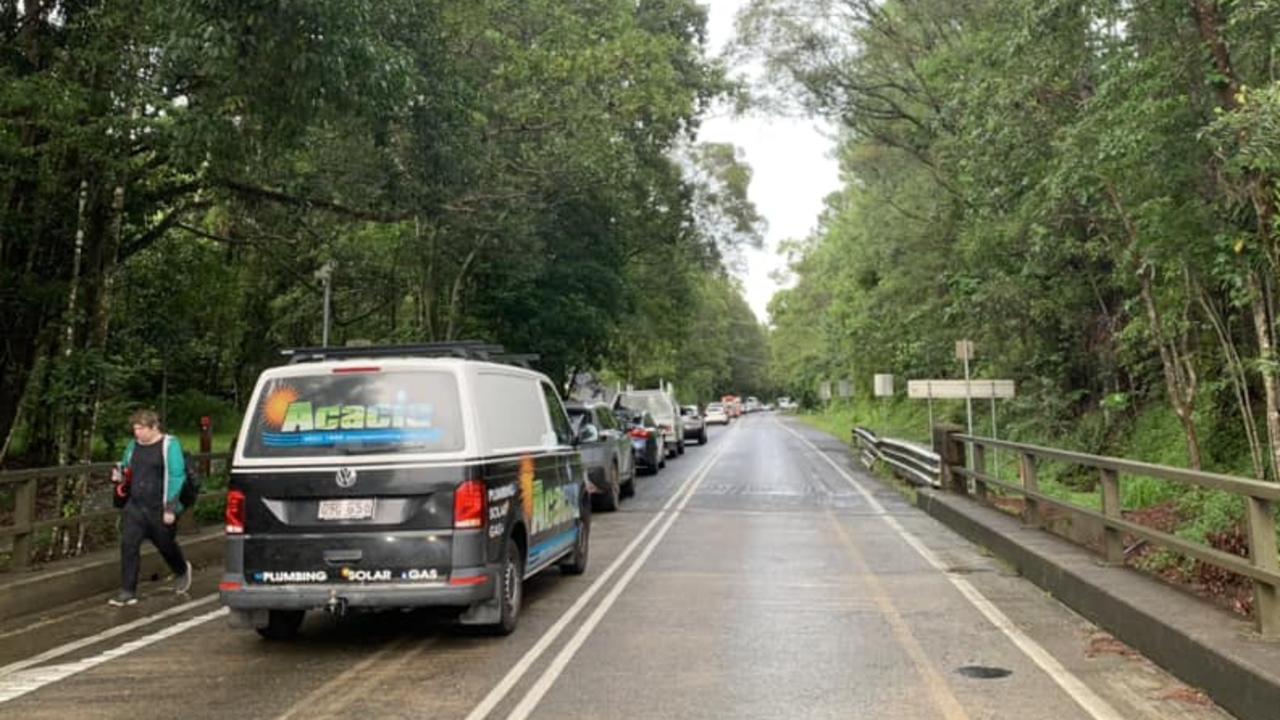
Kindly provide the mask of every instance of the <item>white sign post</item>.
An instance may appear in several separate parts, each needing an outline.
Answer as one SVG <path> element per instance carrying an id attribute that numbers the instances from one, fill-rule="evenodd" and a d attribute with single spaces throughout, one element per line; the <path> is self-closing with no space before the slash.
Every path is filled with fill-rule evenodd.
<path id="1" fill-rule="evenodd" d="M 972 395 L 969 389 L 970 373 L 970 360 L 972 359 L 974 350 L 972 342 L 968 340 L 961 340 L 956 342 L 956 358 L 963 361 L 966 392 L 967 434 L 973 435 L 973 426 Z"/>
<path id="2" fill-rule="evenodd" d="M 838 383 L 839 396 L 843 399 L 848 399 L 852 394 L 850 381 L 846 379 L 842 379 Z"/>
<path id="3" fill-rule="evenodd" d="M 894 393 L 893 384 L 894 376 L 891 374 L 874 374 L 874 393 L 876 397 L 892 397 Z"/>

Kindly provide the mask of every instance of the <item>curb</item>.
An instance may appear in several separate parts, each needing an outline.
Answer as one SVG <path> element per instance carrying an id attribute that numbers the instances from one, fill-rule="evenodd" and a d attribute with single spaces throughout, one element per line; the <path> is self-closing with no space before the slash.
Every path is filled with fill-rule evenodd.
<path id="1" fill-rule="evenodd" d="M 55 563 L 50 567 L 23 573 L 12 573 L 10 577 L 0 576 L 0 623 L 15 617 L 49 609 L 116 589 L 120 583 L 120 558 L 117 550 L 96 552 L 84 558 Z M 178 539 L 187 560 L 195 566 L 222 561 L 226 538 L 222 527 L 218 528 L 184 536 L 180 531 Z M 154 548 L 148 542 L 143 549 L 140 577 L 144 579 L 155 573 L 166 574 L 169 570 Z"/>
<path id="2" fill-rule="evenodd" d="M 935 490 L 919 488 L 915 505 L 970 541 L 980 545 L 1014 567 L 1024 577 L 1191 686 L 1204 690 L 1216 703 L 1243 720 L 1275 720 L 1280 706 L 1280 643 L 1261 639 L 1246 620 L 1130 569 L 1104 566 L 1088 551 L 1038 529 L 1023 527 L 1018 519 L 960 497 Z"/>

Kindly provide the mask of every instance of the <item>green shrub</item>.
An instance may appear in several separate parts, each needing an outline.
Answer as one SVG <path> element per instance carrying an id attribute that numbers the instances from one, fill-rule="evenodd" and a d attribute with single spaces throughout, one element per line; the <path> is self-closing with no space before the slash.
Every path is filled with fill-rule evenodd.
<path id="1" fill-rule="evenodd" d="M 1187 524 L 1177 532 L 1179 536 L 1203 543 L 1209 534 L 1224 532 L 1239 525 L 1244 517 L 1245 507 L 1244 498 L 1219 491 L 1199 488 L 1184 494 L 1179 501 L 1179 512 L 1188 519 Z"/>
<path id="2" fill-rule="evenodd" d="M 1182 467 L 1188 467 L 1188 457 L 1185 434 L 1180 422 L 1167 404 L 1150 405 L 1139 414 L 1130 427 L 1124 428 L 1118 433 L 1113 454 L 1130 459 L 1151 463 Z"/>
<path id="3" fill-rule="evenodd" d="M 914 401 L 871 398 L 856 398 L 846 401 L 833 401 L 825 410 L 801 414 L 802 420 L 845 441 L 850 440 L 852 429 L 857 426 L 866 427 L 881 436 L 924 443 L 930 443 L 927 409 L 924 405 Z"/>
<path id="4" fill-rule="evenodd" d="M 1167 501 L 1176 499 L 1184 495 L 1188 492 L 1186 487 L 1178 483 L 1153 478 L 1122 475 L 1120 479 L 1122 507 L 1126 509 L 1139 509 L 1151 507 Z"/>

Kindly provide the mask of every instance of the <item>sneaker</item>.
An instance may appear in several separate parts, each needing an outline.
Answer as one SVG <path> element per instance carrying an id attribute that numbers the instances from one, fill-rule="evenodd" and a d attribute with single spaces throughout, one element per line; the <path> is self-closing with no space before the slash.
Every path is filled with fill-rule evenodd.
<path id="1" fill-rule="evenodd" d="M 189 561 L 186 564 L 186 571 L 181 575 L 176 577 L 174 581 L 174 592 L 181 594 L 188 592 L 192 583 L 192 567 Z"/>
<path id="2" fill-rule="evenodd" d="M 117 595 L 108 600 L 109 605 L 117 607 L 130 606 L 139 603 L 136 594 L 121 590 Z"/>

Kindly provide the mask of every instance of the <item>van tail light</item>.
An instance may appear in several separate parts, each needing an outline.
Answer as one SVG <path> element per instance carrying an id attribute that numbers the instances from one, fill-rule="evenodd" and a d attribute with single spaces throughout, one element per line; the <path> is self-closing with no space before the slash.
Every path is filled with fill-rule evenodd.
<path id="1" fill-rule="evenodd" d="M 483 527 L 486 521 L 487 487 L 482 481 L 473 479 L 466 481 L 459 485 L 455 492 L 454 501 L 454 528 L 459 529 L 474 529 Z"/>
<path id="2" fill-rule="evenodd" d="M 637 427 L 630 430 L 629 434 L 632 438 L 641 439 L 647 439 L 652 435 L 648 429 L 641 427 Z"/>
<path id="3" fill-rule="evenodd" d="M 244 534 L 245 498 L 243 491 L 233 489 L 228 491 L 226 499 L 225 522 L 225 534 Z"/>

